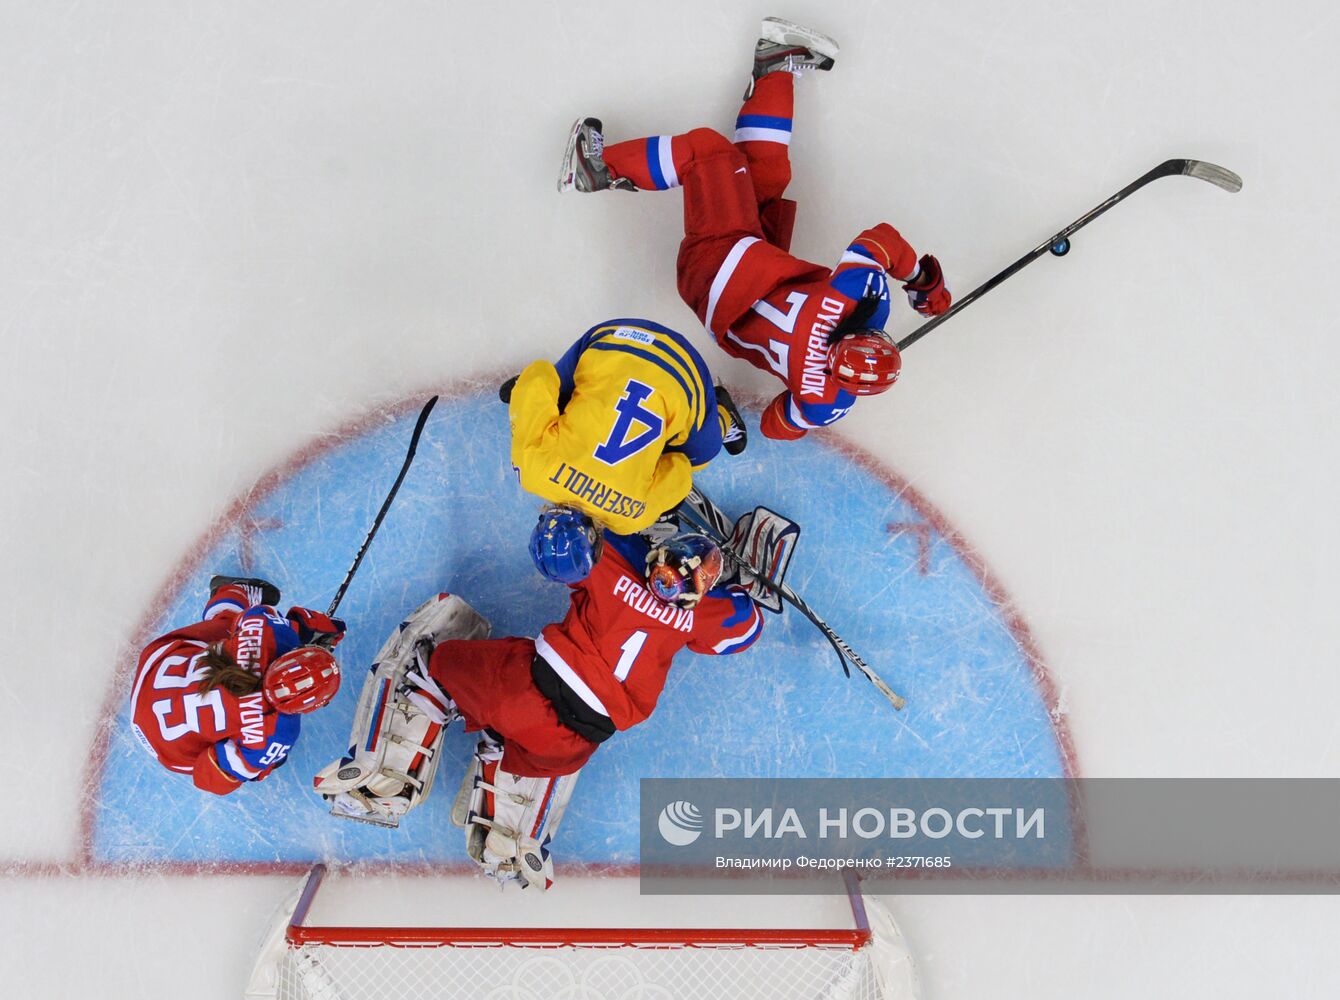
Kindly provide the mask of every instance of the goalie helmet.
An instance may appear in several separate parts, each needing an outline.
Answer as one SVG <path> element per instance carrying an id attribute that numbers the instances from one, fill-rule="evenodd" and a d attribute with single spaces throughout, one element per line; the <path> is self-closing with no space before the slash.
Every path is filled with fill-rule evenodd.
<path id="1" fill-rule="evenodd" d="M 853 331 L 845 335 L 831 347 L 829 360 L 831 373 L 842 388 L 856 395 L 871 395 L 884 392 L 897 381 L 901 368 L 901 357 L 891 338 L 882 330 L 870 328 Z"/>
<path id="2" fill-rule="evenodd" d="M 602 542 L 600 533 L 591 519 L 574 508 L 560 505 L 549 507 L 542 511 L 530 541 L 530 553 L 539 572 L 549 580 L 570 585 L 579 583 L 589 575 L 599 557 Z"/>
<path id="3" fill-rule="evenodd" d="M 278 711 L 285 714 L 296 714 L 312 712 L 328 704 L 340 688 L 340 670 L 337 662 L 329 650 L 316 646 L 303 646 L 276 658 L 266 670 L 263 681 L 263 689 L 266 700 Z"/>
<path id="4" fill-rule="evenodd" d="M 650 550 L 647 557 L 646 576 L 648 589 L 662 602 L 684 608 L 692 608 L 715 585 L 721 576 L 723 563 L 721 551 L 717 544 L 703 534 L 684 533 L 669 538 L 662 544 Z"/>

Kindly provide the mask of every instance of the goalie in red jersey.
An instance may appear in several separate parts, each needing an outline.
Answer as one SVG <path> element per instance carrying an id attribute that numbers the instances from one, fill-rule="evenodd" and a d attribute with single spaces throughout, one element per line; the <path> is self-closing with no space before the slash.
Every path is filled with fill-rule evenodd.
<path id="1" fill-rule="evenodd" d="M 338 691 L 341 673 L 331 651 L 344 635 L 344 623 L 319 612 L 295 606 L 283 617 L 273 607 L 280 599 L 279 590 L 265 580 L 216 576 L 201 620 L 153 640 L 141 653 L 131 698 L 132 728 L 139 742 L 170 771 L 191 775 L 197 788 L 221 795 L 234 791 L 244 783 L 261 780 L 283 764 L 299 736 L 301 715 L 326 705 Z"/>
<path id="2" fill-rule="evenodd" d="M 753 78 L 735 126 L 734 141 L 704 127 L 679 135 L 649 137 L 606 145 L 599 119 L 587 118 L 574 125 L 564 157 L 559 189 L 583 191 L 684 189 L 684 230 L 677 267 L 679 293 L 726 352 L 778 377 L 787 388 L 766 407 L 760 429 L 769 438 L 790 440 L 842 418 L 860 396 L 885 392 L 896 380 L 902 367 L 899 352 L 883 328 L 889 317 L 888 278 L 901 282 L 913 308 L 924 316 L 941 315 L 952 303 L 938 260 L 930 254 L 920 257 L 893 227 L 884 222 L 862 231 L 846 248 L 835 269 L 810 263 L 789 254 L 796 204 L 782 196 L 790 180 L 789 145 L 792 133 L 794 77 L 806 71 L 831 69 L 838 51 L 837 42 L 813 30 L 775 18 L 767 18 L 756 47 Z"/>
<path id="3" fill-rule="evenodd" d="M 719 586 L 723 553 L 703 534 L 681 533 L 654 545 L 641 535 L 597 534 L 575 510 L 547 509 L 532 535 L 533 556 L 548 563 L 555 578 L 574 577 L 568 613 L 561 623 L 547 624 L 536 638 L 487 639 L 489 625 L 458 596 L 443 594 L 425 603 L 398 628 L 379 655 L 365 687 L 347 756 L 321 772 L 315 789 L 332 801 L 332 813 L 392 826 L 431 788 L 444 727 L 459 718 L 482 736 L 453 811 L 453 820 L 465 828 L 468 854 L 498 880 L 549 888 L 553 870 L 549 847 L 581 768 L 605 740 L 645 720 L 654 710 L 676 653 L 685 648 L 704 654 L 730 654 L 748 649 L 762 633 L 762 614 L 741 588 Z"/>

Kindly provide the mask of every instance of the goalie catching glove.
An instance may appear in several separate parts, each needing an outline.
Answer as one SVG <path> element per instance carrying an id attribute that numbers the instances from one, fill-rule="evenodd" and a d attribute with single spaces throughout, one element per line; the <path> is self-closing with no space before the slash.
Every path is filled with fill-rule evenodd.
<path id="1" fill-rule="evenodd" d="M 395 827 L 400 817 L 413 808 L 429 793 L 435 774 L 444 728 L 459 715 L 446 693 L 428 676 L 428 660 L 437 644 L 449 639 L 483 639 L 489 635 L 489 623 L 456 595 L 438 594 L 417 608 L 387 640 L 370 669 L 362 690 L 346 755 L 324 768 L 314 779 L 314 789 L 330 803 L 332 815 Z"/>

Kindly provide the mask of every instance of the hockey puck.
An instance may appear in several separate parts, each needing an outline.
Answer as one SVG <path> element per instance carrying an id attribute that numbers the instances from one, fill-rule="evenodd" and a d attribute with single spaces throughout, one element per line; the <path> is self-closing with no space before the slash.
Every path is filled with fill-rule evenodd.
<path id="1" fill-rule="evenodd" d="M 1058 257 L 1063 256 L 1069 252 L 1071 245 L 1069 238 L 1064 238 L 1052 244 L 1049 249 L 1052 254 Z"/>

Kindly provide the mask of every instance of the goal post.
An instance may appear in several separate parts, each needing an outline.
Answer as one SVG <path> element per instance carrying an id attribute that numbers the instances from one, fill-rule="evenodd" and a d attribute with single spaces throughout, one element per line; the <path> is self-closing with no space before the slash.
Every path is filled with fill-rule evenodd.
<path id="1" fill-rule="evenodd" d="M 846 927 L 646 927 L 363 926 L 312 924 L 310 914 L 327 873 L 318 863 L 289 902 L 266 942 L 245 995 L 248 1000 L 365 1000 L 372 998 L 470 998 L 474 1000 L 582 1000 L 734 997 L 821 998 L 828 1000 L 914 1000 L 919 994 L 915 968 L 903 938 L 885 907 L 862 896 L 856 879 L 846 881 L 851 919 Z"/>

